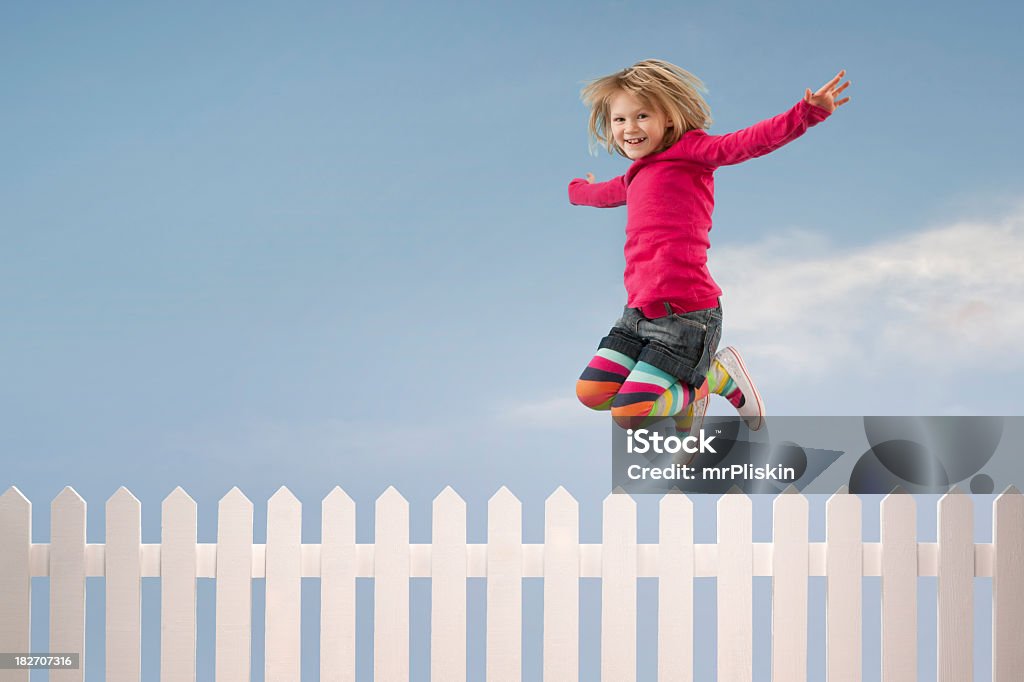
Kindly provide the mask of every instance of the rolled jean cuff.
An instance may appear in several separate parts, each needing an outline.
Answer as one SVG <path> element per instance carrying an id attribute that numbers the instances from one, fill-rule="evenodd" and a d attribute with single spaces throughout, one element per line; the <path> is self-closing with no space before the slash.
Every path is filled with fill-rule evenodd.
<path id="1" fill-rule="evenodd" d="M 599 349 L 605 348 L 616 351 L 634 359 L 638 357 L 645 346 L 642 341 L 623 332 L 616 328 L 611 330 L 609 334 L 602 339 L 599 345 Z"/>
<path id="2" fill-rule="evenodd" d="M 682 382 L 692 387 L 699 387 L 704 383 L 710 363 L 705 363 L 709 366 L 693 368 L 691 363 L 680 359 L 649 342 L 645 347 L 637 359 L 651 365 L 675 377 Z M 703 365 L 708 353 L 705 353 L 698 365 Z"/>

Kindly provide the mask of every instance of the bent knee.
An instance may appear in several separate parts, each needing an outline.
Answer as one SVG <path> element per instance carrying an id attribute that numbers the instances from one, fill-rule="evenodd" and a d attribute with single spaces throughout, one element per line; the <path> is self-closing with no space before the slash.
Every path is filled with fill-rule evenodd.
<path id="1" fill-rule="evenodd" d="M 606 411 L 610 408 L 621 384 L 610 382 L 597 382 L 581 379 L 576 383 L 576 394 L 581 403 L 590 409 Z"/>

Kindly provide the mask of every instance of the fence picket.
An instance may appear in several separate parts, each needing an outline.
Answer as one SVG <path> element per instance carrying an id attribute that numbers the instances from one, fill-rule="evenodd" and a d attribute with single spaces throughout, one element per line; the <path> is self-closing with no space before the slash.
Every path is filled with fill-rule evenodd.
<path id="1" fill-rule="evenodd" d="M 543 591 L 543 669 L 544 681 L 553 682 L 579 679 L 579 526 L 578 503 L 561 485 L 545 502 L 545 529 L 543 567 L 544 580 Z"/>
<path id="2" fill-rule="evenodd" d="M 1021 614 L 1024 610 L 1024 496 L 1012 485 L 997 498 L 994 505 L 993 538 L 995 549 L 995 562 L 993 574 L 993 682 L 1016 682 L 1024 669 L 1024 630 L 1020 626 Z"/>
<path id="3" fill-rule="evenodd" d="M 826 611 L 826 668 L 829 682 L 860 682 L 862 665 L 862 599 L 863 553 L 860 499 L 843 486 L 826 503 Z"/>
<path id="4" fill-rule="evenodd" d="M 658 681 L 663 682 L 693 682 L 693 579 L 694 575 L 693 514 L 691 499 L 682 494 L 666 494 L 659 503 L 658 642 Z"/>
<path id="5" fill-rule="evenodd" d="M 433 500 L 431 570 L 431 679 L 457 682 L 466 680 L 467 672 L 466 649 L 467 627 L 467 585 L 466 504 L 450 486 Z"/>
<path id="6" fill-rule="evenodd" d="M 628 681 L 636 679 L 637 548 L 636 531 L 636 504 L 630 495 L 615 491 L 606 497 L 603 503 L 603 522 L 601 562 L 602 585 L 601 632 L 601 675 L 604 680 Z"/>
<path id="7" fill-rule="evenodd" d="M 355 508 L 353 500 L 339 487 L 335 487 L 322 502 L 321 595 L 320 672 L 321 682 L 355 682 L 356 594 L 356 565 Z"/>
<path id="8" fill-rule="evenodd" d="M 251 648 L 253 504 L 236 486 L 218 502 L 218 516 L 215 607 L 216 611 L 216 643 L 215 677 L 218 682 L 249 682 L 251 675 Z"/>
<path id="9" fill-rule="evenodd" d="M 880 511 L 882 556 L 881 583 L 882 682 L 900 682 L 917 679 L 917 607 L 918 551 L 916 535 L 916 507 L 913 497 L 898 488 L 881 501 Z"/>
<path id="10" fill-rule="evenodd" d="M 773 521 L 772 581 L 772 679 L 790 682 L 804 682 L 807 678 L 808 586 L 809 558 L 808 535 L 809 529 L 808 500 L 791 485 L 774 500 Z"/>
<path id="11" fill-rule="evenodd" d="M 179 486 L 162 502 L 161 521 L 161 655 L 160 676 L 161 682 L 196 682 L 196 629 L 197 509 L 195 501 Z"/>
<path id="12" fill-rule="evenodd" d="M 729 493 L 722 496 L 717 503 L 718 517 L 718 568 L 717 591 L 718 633 L 718 679 L 723 682 L 750 682 L 753 674 L 752 650 L 753 646 L 752 616 L 753 612 L 753 574 L 752 507 L 751 499 L 734 487 Z"/>
<path id="13" fill-rule="evenodd" d="M 79 669 L 50 670 L 51 682 L 69 682 L 84 680 L 85 575 L 86 513 L 86 503 L 72 488 L 66 487 L 53 501 L 51 508 L 50 591 L 50 652 L 55 653 L 81 653 Z"/>
<path id="14" fill-rule="evenodd" d="M 376 508 L 374 570 L 374 679 L 383 682 L 408 679 L 410 674 L 409 653 L 409 600 L 410 560 L 408 503 L 394 487 L 390 487 L 378 498 Z"/>
<path id="15" fill-rule="evenodd" d="M 7 652 L 30 652 L 31 576 L 30 556 L 31 546 L 31 504 L 18 489 L 12 486 L 0 498 L 0 546 L 3 550 L 0 554 L 0 593 L 5 597 L 0 602 L 0 650 Z M 0 682 L 28 682 L 30 670 L 0 670 Z"/>
<path id="16" fill-rule="evenodd" d="M 973 508 L 971 498 L 955 487 L 938 502 L 938 522 L 939 556 L 937 612 L 938 616 L 937 636 L 938 666 L 938 682 L 949 682 L 972 679 L 973 673 L 973 584 L 975 560 L 973 537 Z"/>
<path id="17" fill-rule="evenodd" d="M 301 659 L 301 504 L 287 487 L 281 487 L 268 501 L 266 557 L 265 677 L 268 681 L 300 679 Z"/>
<path id="18" fill-rule="evenodd" d="M 141 504 L 130 491 L 122 486 L 106 503 L 105 585 L 106 607 L 106 682 L 138 682 L 141 678 Z"/>
<path id="19" fill-rule="evenodd" d="M 488 501 L 486 653 L 486 678 L 494 682 L 514 682 L 521 679 L 522 577 L 522 529 L 521 502 L 504 486 Z"/>

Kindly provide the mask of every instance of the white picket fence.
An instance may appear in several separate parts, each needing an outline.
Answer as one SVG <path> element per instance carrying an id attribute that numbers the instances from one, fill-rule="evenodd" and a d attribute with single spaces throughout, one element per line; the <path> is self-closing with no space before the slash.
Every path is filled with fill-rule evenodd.
<path id="1" fill-rule="evenodd" d="M 580 544 L 578 503 L 561 487 L 546 500 L 544 544 L 523 544 L 521 502 L 503 487 L 488 503 L 487 544 L 466 544 L 466 503 L 449 487 L 433 501 L 432 544 L 409 544 L 409 504 L 392 487 L 376 501 L 374 544 L 356 544 L 354 502 L 338 487 L 323 500 L 321 544 L 301 544 L 301 503 L 284 487 L 268 501 L 266 545 L 253 544 L 253 504 L 236 488 L 219 502 L 217 543 L 197 544 L 197 506 L 180 487 L 163 501 L 161 544 L 141 544 L 141 504 L 123 487 L 106 504 L 106 544 L 86 544 L 86 503 L 69 487 L 52 502 L 50 544 L 32 543 L 31 503 L 14 487 L 0 497 L 0 652 L 29 652 L 31 577 L 50 577 L 50 652 L 85 652 L 85 578 L 106 578 L 106 682 L 139 681 L 141 673 L 141 577 L 161 577 L 161 681 L 196 680 L 196 579 L 216 579 L 215 668 L 218 682 L 249 681 L 252 637 L 252 579 L 265 578 L 265 679 L 290 682 L 300 680 L 300 589 L 302 577 L 321 580 L 320 680 L 355 680 L 356 577 L 374 578 L 373 679 L 408 680 L 410 673 L 410 577 L 431 577 L 430 673 L 434 681 L 467 679 L 467 578 L 486 577 L 486 679 L 502 682 L 521 679 L 522 578 L 543 577 L 543 679 L 558 682 L 579 679 L 579 579 L 601 578 L 601 679 L 616 682 L 636 679 L 637 579 L 658 578 L 658 680 L 692 681 L 694 578 L 717 577 L 718 680 L 752 680 L 752 600 L 754 576 L 772 576 L 771 679 L 784 682 L 806 681 L 809 576 L 827 576 L 826 663 L 829 682 L 861 681 L 862 577 L 881 576 L 882 680 L 904 682 L 917 679 L 917 577 L 938 576 L 937 672 L 940 682 L 972 680 L 974 577 L 992 578 L 992 669 L 995 682 L 1019 682 L 1024 676 L 1024 496 L 1011 487 L 994 501 L 993 543 L 973 542 L 973 500 L 955 490 L 938 501 L 938 543 L 917 542 L 915 499 L 907 494 L 891 494 L 881 502 L 881 543 L 862 543 L 860 499 L 841 490 L 826 503 L 826 542 L 808 542 L 808 500 L 792 488 L 774 500 L 773 543 L 752 543 L 752 502 L 740 493 L 722 496 L 717 503 L 718 543 L 694 544 L 692 502 L 684 495 L 666 495 L 660 500 L 658 544 L 638 544 L 636 503 L 630 496 L 613 494 L 604 501 L 602 543 Z M 83 680 L 83 668 L 50 672 L 50 681 Z M 28 681 L 28 671 L 2 670 L 0 680 Z"/>

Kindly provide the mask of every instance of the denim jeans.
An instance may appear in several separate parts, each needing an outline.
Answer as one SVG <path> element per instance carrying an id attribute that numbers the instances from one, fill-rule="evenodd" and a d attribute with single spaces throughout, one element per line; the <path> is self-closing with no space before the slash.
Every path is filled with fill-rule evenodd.
<path id="1" fill-rule="evenodd" d="M 713 308 L 678 314 L 673 314 L 654 319 L 646 318 L 639 309 L 625 307 L 623 314 L 600 344 L 599 348 L 608 348 L 652 365 L 691 386 L 696 387 L 702 386 L 721 338 L 722 310 L 720 304 Z"/>

